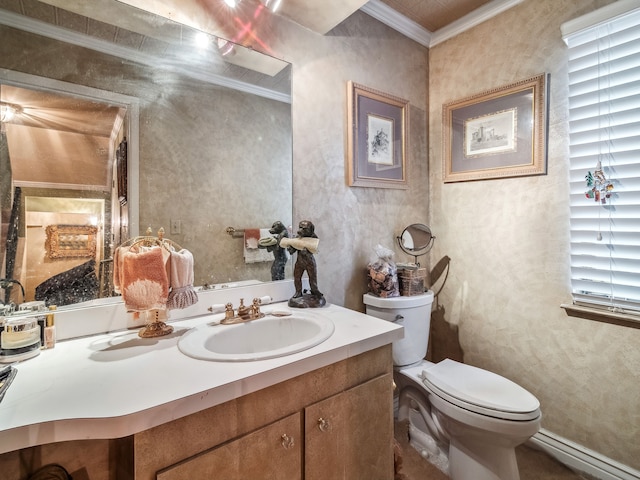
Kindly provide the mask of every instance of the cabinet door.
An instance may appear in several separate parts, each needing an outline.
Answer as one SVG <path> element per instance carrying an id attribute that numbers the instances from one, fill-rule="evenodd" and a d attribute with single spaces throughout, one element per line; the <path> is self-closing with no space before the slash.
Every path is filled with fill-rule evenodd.
<path id="1" fill-rule="evenodd" d="M 393 480 L 393 387 L 391 373 L 372 380 L 315 404 L 305 409 L 305 480 L 380 480 Z"/>
<path id="2" fill-rule="evenodd" d="M 156 475 L 157 480 L 192 480 L 196 479 L 245 480 L 294 480 L 302 478 L 302 436 L 301 413 L 296 413 L 261 429 L 183 461 L 160 472 Z"/>

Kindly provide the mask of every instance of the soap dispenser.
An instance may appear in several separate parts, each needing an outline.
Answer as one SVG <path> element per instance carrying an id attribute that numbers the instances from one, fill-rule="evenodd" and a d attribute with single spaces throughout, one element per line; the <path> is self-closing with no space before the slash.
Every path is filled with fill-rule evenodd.
<path id="1" fill-rule="evenodd" d="M 49 307 L 49 312 L 46 318 L 46 326 L 44 330 L 44 349 L 54 348 L 56 341 L 56 331 L 54 313 L 57 308 L 54 304 Z"/>

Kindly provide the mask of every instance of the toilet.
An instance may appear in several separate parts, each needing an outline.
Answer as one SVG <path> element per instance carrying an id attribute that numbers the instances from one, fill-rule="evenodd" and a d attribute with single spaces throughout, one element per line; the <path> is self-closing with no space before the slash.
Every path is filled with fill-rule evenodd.
<path id="1" fill-rule="evenodd" d="M 520 480 L 514 449 L 539 431 L 541 417 L 540 404 L 534 395 L 515 383 L 494 373 L 449 359 L 434 363 L 424 360 L 428 348 L 433 292 L 429 291 L 419 295 L 384 298 L 367 293 L 363 297 L 367 314 L 389 321 L 395 322 L 404 327 L 404 338 L 393 343 L 394 380 L 397 386 L 397 420 L 409 420 L 410 444 L 423 456 L 454 480 Z"/>

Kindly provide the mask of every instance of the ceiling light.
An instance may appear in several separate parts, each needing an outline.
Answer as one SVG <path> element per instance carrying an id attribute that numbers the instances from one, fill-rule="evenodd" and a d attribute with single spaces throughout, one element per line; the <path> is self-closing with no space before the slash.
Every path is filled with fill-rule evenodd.
<path id="1" fill-rule="evenodd" d="M 224 0 L 225 3 L 231 8 L 235 8 L 240 1 L 241 0 Z"/>
<path id="2" fill-rule="evenodd" d="M 0 122 L 8 122 L 12 120 L 15 115 L 19 114 L 22 110 L 20 106 L 15 104 L 0 101 Z"/>
<path id="3" fill-rule="evenodd" d="M 197 48 L 201 49 L 205 49 L 209 46 L 210 38 L 209 40 L 209 35 L 201 31 L 197 31 L 194 37 L 194 43 Z"/>

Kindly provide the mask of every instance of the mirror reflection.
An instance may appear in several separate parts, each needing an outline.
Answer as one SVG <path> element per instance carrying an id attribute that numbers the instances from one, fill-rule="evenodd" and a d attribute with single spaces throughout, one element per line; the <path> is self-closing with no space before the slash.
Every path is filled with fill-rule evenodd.
<path id="1" fill-rule="evenodd" d="M 417 263 L 417 257 L 426 254 L 431 248 L 435 239 L 429 227 L 423 224 L 411 224 L 404 229 L 400 236 L 396 237 L 400 247 L 404 252 L 415 257 L 415 263 Z"/>
<path id="2" fill-rule="evenodd" d="M 211 36 L 197 51 L 187 41 L 199 32 L 140 11 L 140 22 L 154 25 L 154 38 L 86 18 L 84 33 L 65 31 L 65 41 L 54 38 L 57 26 L 10 11 L 10 2 L 0 1 L 0 98 L 2 110 L 0 129 L 0 203 L 3 224 L 0 251 L 2 262 L 0 300 L 19 303 L 35 299 L 37 288 L 52 277 L 72 271 L 83 277 L 88 270 L 97 280 L 94 298 L 113 296 L 111 278 L 113 250 L 126 238 L 164 227 L 167 236 L 193 252 L 195 285 L 229 284 L 246 281 L 271 281 L 272 252 L 254 252 L 242 232 L 265 234 L 276 220 L 291 226 L 292 192 L 290 66 L 284 62 L 234 45 L 230 52 L 229 45 Z M 59 9 L 49 6 L 57 23 L 67 18 Z M 87 301 L 86 290 L 80 290 L 74 301 Z M 224 44 L 229 56 L 224 58 L 218 46 Z M 286 266 L 286 279 L 291 277 L 290 260 Z M 66 287 L 78 280 L 70 276 Z M 233 236 L 227 233 L 228 226 L 235 229 Z M 74 21 L 64 29 L 83 23 Z"/>

